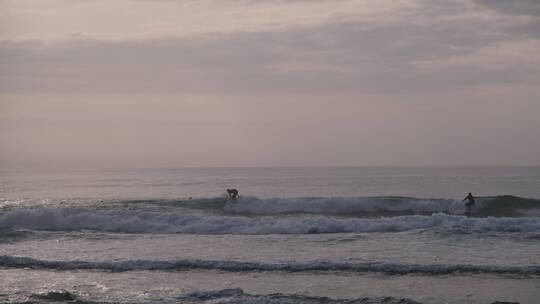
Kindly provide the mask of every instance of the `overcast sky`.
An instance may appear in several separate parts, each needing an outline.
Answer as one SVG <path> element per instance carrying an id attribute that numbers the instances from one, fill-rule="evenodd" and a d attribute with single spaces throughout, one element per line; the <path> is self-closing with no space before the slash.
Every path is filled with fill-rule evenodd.
<path id="1" fill-rule="evenodd" d="M 217 166 L 433 166 L 476 165 L 540 165 L 540 0 L 277 0 L 91 0 L 0 0 L 0 168 L 60 167 L 73 168 Z"/>

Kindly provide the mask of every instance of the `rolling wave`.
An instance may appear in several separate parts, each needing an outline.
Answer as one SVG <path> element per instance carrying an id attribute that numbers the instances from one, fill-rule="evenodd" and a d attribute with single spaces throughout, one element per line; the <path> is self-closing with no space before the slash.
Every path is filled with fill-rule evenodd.
<path id="1" fill-rule="evenodd" d="M 481 273 L 499 275 L 540 275 L 540 266 L 502 266 L 459 264 L 414 264 L 379 262 L 366 262 L 362 263 L 317 261 L 313 262 L 292 262 L 276 263 L 246 262 L 226 260 L 202 260 L 192 259 L 170 260 L 136 260 L 114 261 L 54 261 L 3 255 L 0 259 L 0 267 L 9 268 L 26 268 L 67 271 L 72 270 L 98 270 L 115 272 L 138 271 L 177 271 L 200 270 L 212 270 L 234 272 L 258 272 L 262 271 L 299 272 L 328 271 L 339 271 L 361 273 L 373 272 L 397 275 L 417 274 L 428 275 L 440 275 L 460 273 L 468 274 Z"/>
<path id="2" fill-rule="evenodd" d="M 299 213 L 310 214 L 347 215 L 378 214 L 426 214 L 440 212 L 456 212 L 463 209 L 463 204 L 455 200 L 449 199 L 423 199 L 400 197 L 336 197 L 314 198 L 279 198 L 261 199 L 254 197 L 242 197 L 235 203 L 226 204 L 223 208 L 224 212 L 235 214 L 264 215 L 291 214 Z"/>
<path id="3" fill-rule="evenodd" d="M 242 197 L 235 203 L 220 205 L 220 200 L 215 200 L 216 207 L 221 208 L 226 212 L 234 214 L 267 215 L 303 213 L 308 214 L 349 215 L 383 215 L 426 214 L 440 213 L 459 214 L 464 212 L 464 204 L 461 200 L 449 199 L 428 199 L 405 197 L 336 197 L 314 198 L 278 198 L 262 199 L 254 197 Z M 540 200 L 523 198 L 512 196 L 499 196 L 495 197 L 479 197 L 472 211 L 475 216 L 514 216 L 527 215 L 527 210 L 534 209 L 540 210 Z M 202 205 L 211 206 L 212 200 L 201 200 Z M 196 202 L 190 205 L 195 206 Z"/>
<path id="4" fill-rule="evenodd" d="M 295 294 L 284 294 L 280 293 L 266 294 L 262 295 L 245 293 L 242 289 L 236 288 L 218 290 L 189 292 L 176 297 L 176 301 L 180 301 L 180 303 L 210 303 L 215 304 L 219 303 L 226 304 L 246 303 L 259 304 L 324 304 L 420 304 L 420 302 L 405 298 L 385 297 L 367 297 L 355 299 L 334 299 L 326 297 L 318 297 Z M 42 293 L 34 294 L 30 297 L 32 299 L 31 303 L 49 303 L 53 302 L 58 303 L 105 304 L 113 302 L 96 302 L 79 297 L 76 293 L 72 293 L 64 290 L 62 291 L 51 291 Z M 158 301 L 167 303 L 168 301 Z"/>
<path id="5" fill-rule="evenodd" d="M 420 198 L 387 196 L 375 197 L 307 197 L 285 198 L 259 198 L 251 196 L 244 196 L 233 202 L 224 197 L 185 199 L 149 199 L 104 201 L 100 200 L 64 200 L 57 202 L 45 199 L 33 201 L 17 200 L 6 200 L 0 201 L 0 207 L 4 206 L 4 210 L 22 207 L 59 206 L 70 207 L 85 207 L 102 209 L 124 207 L 131 209 L 140 209 L 151 210 L 169 208 L 178 208 L 191 210 L 206 211 L 223 214 L 238 215 L 278 215 L 301 214 L 334 215 L 354 216 L 358 217 L 369 216 L 429 215 L 434 213 L 463 214 L 465 210 L 464 204 L 461 200 L 451 199 Z M 473 206 L 472 215 L 483 217 L 490 216 L 501 217 L 540 216 L 540 199 L 531 199 L 512 196 L 496 196 L 494 197 L 477 197 L 477 203 Z"/>
<path id="6" fill-rule="evenodd" d="M 192 303 L 251 303 L 256 304 L 260 303 L 271 304 L 316 304 L 320 303 L 333 304 L 405 304 L 421 304 L 411 299 L 390 297 L 378 297 L 367 298 L 369 297 L 354 299 L 334 299 L 326 297 L 317 297 L 293 294 L 289 295 L 278 293 L 263 295 L 256 295 L 245 293 L 242 289 L 232 288 L 213 291 L 202 291 L 192 292 L 177 298 L 183 302 Z"/>
<path id="7" fill-rule="evenodd" d="M 81 208 L 64 208 L 43 207 L 39 208 L 20 208 L 12 209 L 0 215 L 0 230 L 30 230 L 63 231 L 85 230 L 126 233 L 172 233 L 195 234 L 229 234 L 252 235 L 279 234 L 359 233 L 366 232 L 399 232 L 420 229 L 443 228 L 447 231 L 458 230 L 462 232 L 540 232 L 540 218 L 526 217 L 519 218 L 469 217 L 438 213 L 430 215 L 417 215 L 371 218 L 359 218 L 312 215 L 289 216 L 261 216 L 257 217 L 201 214 L 167 210 L 159 211 L 132 210 L 128 209 L 116 210 L 108 210 Z"/>
<path id="8" fill-rule="evenodd" d="M 135 205 L 139 206 L 150 205 L 177 207 L 200 210 L 218 211 L 227 214 L 250 215 L 314 214 L 329 215 L 364 216 L 376 216 L 385 215 L 389 216 L 418 214 L 425 215 L 436 213 L 463 214 L 465 210 L 464 202 L 454 199 L 422 198 L 387 196 L 373 197 L 306 197 L 284 198 L 261 198 L 250 196 L 242 196 L 235 202 L 230 201 L 223 197 L 190 199 L 191 200 L 133 200 L 116 202 L 125 205 Z M 493 197 L 479 197 L 471 213 L 476 216 L 528 216 L 528 211 L 533 210 L 532 215 L 540 215 L 540 200 L 524 198 L 513 196 L 497 196 Z"/>

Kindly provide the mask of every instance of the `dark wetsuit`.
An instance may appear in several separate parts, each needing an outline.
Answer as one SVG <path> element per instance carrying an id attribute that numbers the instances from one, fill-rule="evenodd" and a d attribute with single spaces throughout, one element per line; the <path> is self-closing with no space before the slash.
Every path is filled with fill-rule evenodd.
<path id="1" fill-rule="evenodd" d="M 472 206 L 475 204 L 475 200 L 471 193 L 467 194 L 469 195 L 462 201 L 468 200 L 467 201 L 465 204 L 465 205 L 467 208 L 467 212 L 470 213 L 471 211 Z"/>
<path id="2" fill-rule="evenodd" d="M 238 190 L 236 189 L 227 189 L 227 192 L 230 198 L 234 200 L 238 198 L 239 196 Z"/>

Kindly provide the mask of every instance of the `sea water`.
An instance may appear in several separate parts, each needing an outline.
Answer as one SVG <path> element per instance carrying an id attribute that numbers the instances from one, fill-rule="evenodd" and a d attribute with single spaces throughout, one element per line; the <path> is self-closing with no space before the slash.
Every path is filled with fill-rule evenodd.
<path id="1" fill-rule="evenodd" d="M 208 168 L 57 171 L 0 171 L 0 302 L 31 302 L 182 303 L 350 303 L 491 303 L 498 300 L 537 304 L 540 300 L 540 167 L 466 167 L 462 168 Z M 478 198 L 471 214 L 466 217 L 462 200 L 470 191 Z M 238 188 L 241 197 L 235 201 L 227 199 L 226 188 Z"/>

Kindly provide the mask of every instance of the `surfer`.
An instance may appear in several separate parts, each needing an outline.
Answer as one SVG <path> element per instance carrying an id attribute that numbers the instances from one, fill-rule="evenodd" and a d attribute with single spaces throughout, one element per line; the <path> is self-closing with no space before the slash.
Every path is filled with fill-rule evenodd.
<path id="1" fill-rule="evenodd" d="M 466 213 L 469 214 L 471 213 L 472 206 L 475 204 L 475 199 L 472 194 L 473 193 L 469 193 L 463 200 L 464 201 L 468 201 L 465 204 L 465 205 L 467 209 Z"/>
<path id="2" fill-rule="evenodd" d="M 228 193 L 230 199 L 235 200 L 239 197 L 239 193 L 237 189 L 227 189 L 227 193 Z"/>

